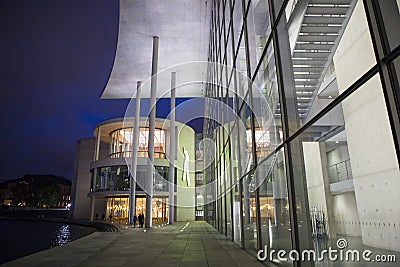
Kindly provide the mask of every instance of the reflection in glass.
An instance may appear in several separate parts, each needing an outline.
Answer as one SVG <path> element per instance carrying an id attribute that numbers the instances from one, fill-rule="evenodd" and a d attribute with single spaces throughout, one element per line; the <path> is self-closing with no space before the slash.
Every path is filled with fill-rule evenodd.
<path id="1" fill-rule="evenodd" d="M 379 7 L 382 14 L 384 25 L 385 31 L 388 37 L 388 41 L 389 49 L 392 50 L 397 47 L 400 43 L 400 36 L 398 33 L 398 28 L 400 24 L 400 16 L 399 12 L 400 8 L 400 2 L 396 0 L 379 0 Z"/>
<path id="2" fill-rule="evenodd" d="M 95 184 L 95 192 L 120 191 L 129 191 L 130 185 L 128 166 L 124 165 L 119 166 L 101 167 L 97 169 L 97 172 Z M 153 181 L 153 188 L 155 192 L 167 192 L 169 184 L 169 167 L 163 166 L 155 166 L 155 171 Z M 146 166 L 137 166 L 136 177 L 136 191 L 143 191 L 143 187 L 147 178 L 146 173 L 147 169 Z"/>
<path id="3" fill-rule="evenodd" d="M 281 249 L 288 251 L 291 249 L 291 233 L 289 209 L 288 198 L 288 194 L 286 185 L 287 183 L 285 171 L 284 154 L 282 149 L 274 155 L 265 160 L 257 167 L 256 174 L 256 185 L 260 184 L 259 188 L 260 202 L 261 237 L 263 247 L 266 246 L 277 251 Z M 289 265 L 290 262 L 280 262 L 281 266 L 285 264 Z M 275 255 L 274 260 L 277 260 Z"/>
<path id="4" fill-rule="evenodd" d="M 344 0 L 338 4 L 327 2 L 310 1 L 307 5 L 307 1 L 289 1 L 286 11 L 287 20 L 279 22 L 285 24 L 290 47 L 296 97 L 296 108 L 301 125 L 312 118 L 373 66 L 376 62 L 374 56 L 372 44 L 362 1 Z M 280 33 L 280 39 L 284 38 L 284 34 Z"/>
<path id="5" fill-rule="evenodd" d="M 390 127 L 378 76 L 374 76 L 355 92 L 327 114 L 307 129 L 299 138 L 302 144 L 305 171 L 306 175 L 309 207 L 315 249 L 334 246 L 339 238 L 347 239 L 348 245 L 347 249 L 357 249 L 361 251 L 367 248 L 376 253 L 399 255 L 400 248 L 396 239 L 399 233 L 396 220 L 400 211 L 397 204 L 400 199 L 396 191 L 400 183 L 400 177 L 393 140 L 390 131 Z M 375 110 L 373 115 L 364 110 Z"/>

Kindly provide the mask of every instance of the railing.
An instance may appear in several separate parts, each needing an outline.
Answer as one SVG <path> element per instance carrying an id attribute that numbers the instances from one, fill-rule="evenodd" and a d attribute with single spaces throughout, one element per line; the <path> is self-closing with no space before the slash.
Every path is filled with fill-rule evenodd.
<path id="1" fill-rule="evenodd" d="M 118 158 L 131 157 L 132 155 L 132 151 L 125 151 L 123 152 L 119 152 L 113 153 L 108 156 L 111 158 Z M 163 152 L 154 152 L 154 158 L 165 158 L 165 153 Z M 138 151 L 138 157 L 147 157 L 148 155 L 147 151 Z"/>
<path id="2" fill-rule="evenodd" d="M 327 167 L 328 174 L 329 178 L 329 183 L 335 183 L 353 179 L 351 166 L 350 161 L 351 160 L 346 160 Z"/>

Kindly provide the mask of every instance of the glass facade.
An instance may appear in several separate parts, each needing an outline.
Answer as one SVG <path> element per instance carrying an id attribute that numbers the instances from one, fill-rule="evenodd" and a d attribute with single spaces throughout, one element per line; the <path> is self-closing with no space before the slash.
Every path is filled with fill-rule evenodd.
<path id="1" fill-rule="evenodd" d="M 214 0 L 212 4 L 212 19 L 210 32 L 208 82 L 205 92 L 205 117 L 203 138 L 216 141 L 204 146 L 204 162 L 203 182 L 208 185 L 204 191 L 204 218 L 218 230 L 255 256 L 260 249 L 305 251 L 311 249 L 318 252 L 327 247 L 337 248 L 338 240 L 346 240 L 348 249 L 370 249 L 375 254 L 396 255 L 400 260 L 400 203 L 399 139 L 400 134 L 399 111 L 399 60 L 400 51 L 398 29 L 400 23 L 399 2 L 395 0 L 306 0 Z M 274 254 L 265 260 L 280 266 L 298 266 L 296 259 L 283 259 Z M 311 266 L 315 260 L 301 262 L 302 266 Z M 227 113 L 229 108 L 234 111 L 234 117 Z M 325 259 L 324 264 L 335 264 Z"/>
<path id="2" fill-rule="evenodd" d="M 103 219 L 114 222 L 123 223 L 127 223 L 128 216 L 129 212 L 129 198 L 126 196 L 117 196 L 113 197 L 106 197 L 106 212 Z M 164 196 L 159 196 L 152 199 L 152 218 L 153 222 L 168 222 L 168 197 Z M 146 208 L 146 199 L 144 195 L 139 195 L 135 197 L 136 205 L 136 215 L 145 214 Z"/>
<path id="3" fill-rule="evenodd" d="M 126 165 L 120 165 L 120 166 L 98 167 L 95 177 L 94 190 L 96 192 L 128 191 L 130 189 L 129 185 L 130 185 L 128 166 Z M 154 192 L 168 192 L 169 182 L 169 167 L 163 166 L 155 166 L 155 174 L 153 180 L 153 186 Z M 136 191 L 143 191 L 142 187 L 144 187 L 147 176 L 146 177 L 147 166 L 137 166 L 136 177 Z"/>
<path id="4" fill-rule="evenodd" d="M 123 128 L 111 132 L 110 135 L 111 140 L 110 147 L 110 158 L 132 157 L 132 142 L 133 128 Z M 155 129 L 154 138 L 154 158 L 165 158 L 165 131 L 161 129 Z M 147 157 L 148 141 L 149 132 L 148 128 L 142 127 L 139 130 L 139 138 L 138 157 Z"/>

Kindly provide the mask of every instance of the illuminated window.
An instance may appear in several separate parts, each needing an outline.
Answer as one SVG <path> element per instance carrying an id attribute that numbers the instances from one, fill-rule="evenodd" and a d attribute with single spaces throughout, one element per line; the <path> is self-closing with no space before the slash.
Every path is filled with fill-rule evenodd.
<path id="1" fill-rule="evenodd" d="M 110 147 L 110 157 L 113 158 L 127 157 L 131 157 L 132 153 L 132 146 L 133 128 L 122 128 L 114 131 L 110 133 L 111 140 Z M 154 138 L 154 158 L 165 158 L 164 150 L 165 144 L 165 131 L 161 129 L 155 129 Z M 138 157 L 147 157 L 148 145 L 148 138 L 149 132 L 148 128 L 140 128 L 139 131 Z"/>

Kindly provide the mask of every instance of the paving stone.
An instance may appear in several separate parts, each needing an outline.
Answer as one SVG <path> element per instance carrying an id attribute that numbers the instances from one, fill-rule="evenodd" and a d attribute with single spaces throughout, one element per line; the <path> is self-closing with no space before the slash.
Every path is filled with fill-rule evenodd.
<path id="1" fill-rule="evenodd" d="M 205 222 L 197 221 L 190 222 L 183 232 L 180 231 L 187 222 L 179 222 L 164 227 L 149 229 L 145 232 L 140 228 L 124 228 L 118 233 L 94 233 L 88 236 L 72 242 L 63 246 L 40 252 L 5 264 L 4 266 L 83 266 L 143 266 L 147 267 L 156 266 L 188 266 L 193 267 L 202 266 L 264 266 L 236 244 L 232 242 Z"/>

